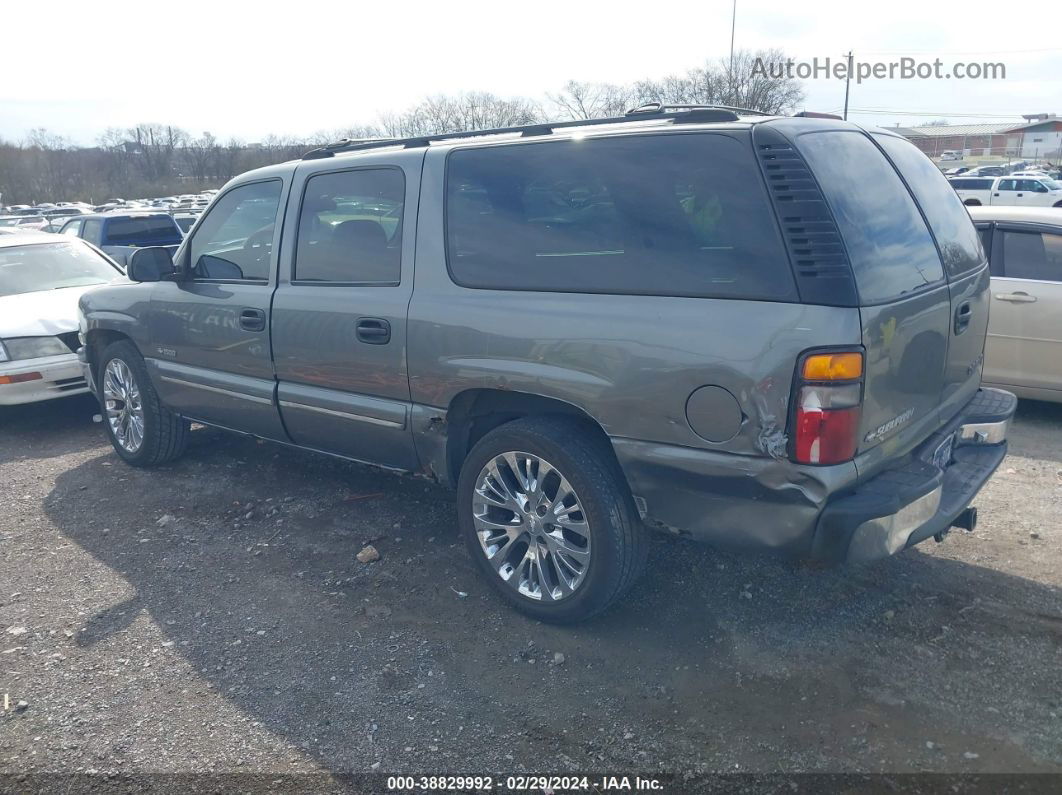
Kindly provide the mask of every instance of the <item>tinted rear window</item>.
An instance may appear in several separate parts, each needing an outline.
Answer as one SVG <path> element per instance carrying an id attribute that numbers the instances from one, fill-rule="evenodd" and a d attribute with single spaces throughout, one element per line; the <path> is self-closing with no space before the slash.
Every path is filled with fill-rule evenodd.
<path id="1" fill-rule="evenodd" d="M 943 279 L 943 269 L 931 236 L 911 196 L 893 168 L 869 138 L 856 131 L 829 131 L 805 134 L 797 142 L 825 195 L 843 237 L 855 276 L 862 304 L 872 304 L 888 301 Z"/>
<path id="2" fill-rule="evenodd" d="M 947 272 L 954 276 L 973 270 L 985 262 L 985 256 L 969 214 L 962 202 L 940 172 L 924 154 L 908 141 L 889 135 L 875 135 L 876 139 L 892 160 L 921 207 L 935 238 Z"/>
<path id="3" fill-rule="evenodd" d="M 954 178 L 949 181 L 952 188 L 958 190 L 985 190 L 990 189 L 993 181 L 991 178 Z"/>
<path id="4" fill-rule="evenodd" d="M 1062 282 L 1062 235 L 1027 231 L 1018 231 L 1004 230 L 1003 235 L 1003 249 L 1005 276 L 1011 278 Z"/>
<path id="5" fill-rule="evenodd" d="M 106 245 L 124 245 L 179 241 L 181 235 L 172 218 L 168 216 L 156 217 L 133 217 L 108 219 L 106 227 Z"/>
<path id="6" fill-rule="evenodd" d="M 447 178 L 447 238 L 449 267 L 456 283 L 477 288 L 697 296 L 720 296 L 768 300 L 796 300 L 793 279 L 762 181 L 749 149 L 736 140 L 717 134 L 671 134 L 516 145 L 458 150 L 449 155 Z"/>

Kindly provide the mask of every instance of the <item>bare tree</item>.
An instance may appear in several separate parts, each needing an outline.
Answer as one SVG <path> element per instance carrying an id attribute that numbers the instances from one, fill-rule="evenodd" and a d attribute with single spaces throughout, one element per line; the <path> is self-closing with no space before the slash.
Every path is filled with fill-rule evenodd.
<path id="1" fill-rule="evenodd" d="M 233 138 L 223 143 L 208 131 L 193 139 L 179 127 L 146 122 L 127 129 L 109 128 L 100 135 L 96 147 L 79 148 L 44 129 L 32 131 L 23 143 L 0 142 L 0 188 L 7 203 L 67 199 L 159 196 L 217 185 L 244 170 L 299 157 L 308 149 L 346 138 L 410 137 L 523 125 L 545 121 L 547 116 L 537 101 L 523 97 L 503 97 L 483 91 L 431 96 L 402 111 L 382 114 L 376 122 L 320 131 L 304 139 L 269 135 L 251 146 Z M 805 92 L 795 79 L 773 78 L 754 68 L 758 61 L 785 62 L 785 54 L 775 50 L 736 52 L 732 69 L 729 61 L 710 62 L 688 71 L 624 85 L 570 80 L 557 93 L 547 94 L 544 101 L 550 117 L 577 120 L 621 115 L 628 109 L 647 102 L 736 105 L 770 113 L 788 113 L 801 103 Z"/>
<path id="2" fill-rule="evenodd" d="M 592 83 L 569 80 L 560 92 L 546 95 L 559 116 L 573 120 L 589 119 L 620 116 L 631 108 L 635 95 L 634 87 L 605 83 Z"/>
<path id="3" fill-rule="evenodd" d="M 505 127 L 534 123 L 542 118 L 541 110 L 535 101 L 524 98 L 502 98 L 488 92 L 473 92 L 457 95 L 438 95 L 430 97 L 402 113 L 381 115 L 379 131 L 388 137 L 409 137 Z"/>
<path id="4" fill-rule="evenodd" d="M 189 138 L 186 142 L 182 152 L 184 161 L 187 166 L 187 170 L 194 179 L 200 182 L 204 182 L 210 177 L 217 176 L 212 171 L 212 166 L 215 161 L 215 150 L 218 145 L 217 140 L 209 131 L 205 131 L 200 137 L 194 139 Z"/>
<path id="5" fill-rule="evenodd" d="M 142 123 L 128 130 L 130 141 L 135 147 L 134 152 L 137 156 L 135 162 L 145 181 L 156 182 L 173 176 L 174 172 L 176 149 L 185 145 L 188 140 L 188 134 L 177 127 L 152 123 Z"/>
<path id="6" fill-rule="evenodd" d="M 649 79 L 637 82 L 633 88 L 638 103 L 659 102 L 666 104 L 715 104 L 741 107 L 772 114 L 786 114 L 796 108 L 804 98 L 804 91 L 799 81 L 789 77 L 774 78 L 755 69 L 757 62 L 784 62 L 788 56 L 778 50 L 740 51 L 735 53 L 732 70 L 728 58 L 690 70 L 683 75 L 671 75 L 655 80 Z"/>
<path id="7" fill-rule="evenodd" d="M 790 77 L 773 78 L 754 68 L 757 63 L 781 63 L 788 57 L 779 49 L 754 51 L 739 51 L 735 53 L 732 70 L 728 59 L 720 59 L 719 70 L 725 77 L 725 104 L 752 109 L 774 115 L 790 114 L 804 100 L 805 94 L 799 81 Z"/>

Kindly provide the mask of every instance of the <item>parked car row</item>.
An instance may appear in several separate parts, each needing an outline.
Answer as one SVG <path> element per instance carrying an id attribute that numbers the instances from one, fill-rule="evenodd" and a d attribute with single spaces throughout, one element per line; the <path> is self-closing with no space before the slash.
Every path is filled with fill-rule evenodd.
<path id="1" fill-rule="evenodd" d="M 1002 165 L 961 166 L 945 169 L 943 173 L 948 177 L 961 176 L 1041 176 L 1056 179 L 1062 179 L 1062 170 L 1050 164 L 1038 164 L 1019 161 Z"/>
<path id="2" fill-rule="evenodd" d="M 81 217 L 93 214 L 108 213 L 163 212 L 172 215 L 182 233 L 186 233 L 217 192 L 216 190 L 206 190 L 196 194 L 130 201 L 118 198 L 109 200 L 95 207 L 82 202 L 61 202 L 54 204 L 46 203 L 35 205 L 12 205 L 2 209 L 0 213 L 0 228 L 16 227 L 24 231 L 29 230 L 57 233 L 68 228 L 66 222 L 71 217 Z"/>

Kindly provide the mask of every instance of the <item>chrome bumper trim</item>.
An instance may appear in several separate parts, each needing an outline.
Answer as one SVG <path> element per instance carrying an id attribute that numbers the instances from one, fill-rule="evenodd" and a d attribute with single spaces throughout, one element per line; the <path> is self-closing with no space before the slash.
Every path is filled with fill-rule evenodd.
<path id="1" fill-rule="evenodd" d="M 974 423 L 962 425 L 959 430 L 959 437 L 961 441 L 976 444 L 998 444 L 1006 439 L 1009 425 L 1009 419 L 1003 421 L 988 423 Z"/>
<path id="2" fill-rule="evenodd" d="M 859 525 L 853 534 L 847 557 L 848 562 L 856 563 L 869 561 L 892 555 L 905 547 L 912 532 L 926 523 L 936 514 L 941 502 L 943 486 L 939 486 L 930 492 L 916 499 L 893 514 L 868 520 Z"/>

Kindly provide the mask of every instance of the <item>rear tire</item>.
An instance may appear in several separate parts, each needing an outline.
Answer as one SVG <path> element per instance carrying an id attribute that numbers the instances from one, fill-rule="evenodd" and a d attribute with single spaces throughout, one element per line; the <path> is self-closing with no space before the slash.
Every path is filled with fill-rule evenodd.
<path id="1" fill-rule="evenodd" d="M 458 511 L 461 530 L 470 553 L 492 586 L 517 609 L 539 620 L 556 623 L 570 623 L 585 620 L 607 609 L 632 585 L 644 569 L 648 554 L 648 539 L 621 471 L 605 441 L 599 440 L 580 423 L 561 417 L 540 417 L 515 420 L 490 431 L 474 447 L 462 465 L 458 486 Z"/>
<path id="2" fill-rule="evenodd" d="M 153 467 L 171 462 L 182 455 L 187 446 L 190 429 L 190 423 L 161 404 L 152 384 L 143 359 L 131 341 L 121 340 L 109 345 L 104 351 L 99 364 L 97 381 L 105 431 L 117 454 L 128 464 L 140 467 Z"/>

